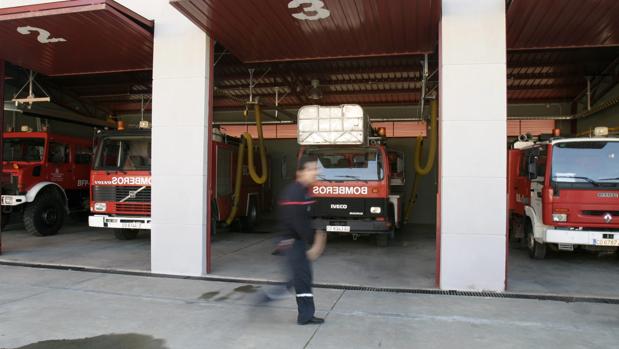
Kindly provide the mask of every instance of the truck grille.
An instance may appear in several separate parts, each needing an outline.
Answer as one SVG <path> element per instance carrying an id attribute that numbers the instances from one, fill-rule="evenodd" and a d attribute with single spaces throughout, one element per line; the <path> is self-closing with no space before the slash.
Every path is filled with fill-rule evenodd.
<path id="1" fill-rule="evenodd" d="M 151 207 L 150 203 L 146 204 L 140 203 L 117 203 L 116 206 L 116 210 L 118 213 L 135 214 L 146 214 L 150 215 Z"/>
<path id="2" fill-rule="evenodd" d="M 585 210 L 581 212 L 585 215 L 592 216 L 603 216 L 608 213 L 609 213 L 614 216 L 619 216 L 619 211 L 610 211 L 590 210 Z"/>
<path id="3" fill-rule="evenodd" d="M 130 203 L 148 203 L 150 207 L 151 195 L 151 188 L 147 187 L 138 192 L 141 186 L 93 186 L 93 201 L 100 201 Z M 134 197 L 129 196 L 131 192 L 135 193 Z"/>
<path id="4" fill-rule="evenodd" d="M 387 199 L 373 198 L 328 198 L 318 197 L 313 199 L 317 201 L 311 208 L 311 217 L 334 218 L 362 219 L 379 216 L 387 216 Z M 369 211 L 371 207 L 381 207 L 381 214 L 373 214 Z"/>

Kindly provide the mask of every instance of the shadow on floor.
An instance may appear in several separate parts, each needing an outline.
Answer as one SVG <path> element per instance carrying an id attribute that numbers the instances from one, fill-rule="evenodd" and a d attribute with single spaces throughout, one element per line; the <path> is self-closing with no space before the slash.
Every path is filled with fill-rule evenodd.
<path id="1" fill-rule="evenodd" d="M 154 337 L 140 334 L 108 334 L 89 338 L 73 339 L 51 340 L 34 343 L 14 349 L 55 349 L 59 348 L 68 349 L 83 349 L 81 348 L 96 349 L 123 348 L 140 349 L 165 349 L 169 348 L 164 345 L 165 341 L 161 339 L 155 339 Z"/>

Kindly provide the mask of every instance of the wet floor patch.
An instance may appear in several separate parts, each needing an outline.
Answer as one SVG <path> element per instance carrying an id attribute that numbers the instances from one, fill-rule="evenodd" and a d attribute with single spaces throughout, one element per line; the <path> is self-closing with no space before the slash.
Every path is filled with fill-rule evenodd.
<path id="1" fill-rule="evenodd" d="M 199 299 L 206 300 L 210 300 L 216 296 L 221 292 L 218 291 L 213 291 L 211 292 L 207 292 L 203 294 L 199 297 Z"/>
<path id="2" fill-rule="evenodd" d="M 249 285 L 242 285 L 244 286 L 240 286 L 234 289 L 235 292 L 246 293 L 253 293 L 257 292 L 259 288 L 257 286 Z"/>
<path id="3" fill-rule="evenodd" d="M 161 339 L 157 339 L 151 336 L 139 334 L 107 334 L 98 336 L 78 339 L 67 339 L 42 341 L 26 345 L 15 349 L 55 349 L 59 348 L 68 349 L 80 349 L 84 348 L 93 349 L 123 348 L 140 349 L 169 349 L 165 345 L 165 341 Z"/>

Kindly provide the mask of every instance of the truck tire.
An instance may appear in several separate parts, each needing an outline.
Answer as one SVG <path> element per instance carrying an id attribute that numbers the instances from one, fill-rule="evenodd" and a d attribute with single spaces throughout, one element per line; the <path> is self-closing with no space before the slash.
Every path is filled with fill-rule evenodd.
<path id="1" fill-rule="evenodd" d="M 211 233 L 210 238 L 211 236 L 211 241 L 215 240 L 217 236 L 218 214 L 218 209 L 216 201 L 212 201 L 211 204 Z"/>
<path id="2" fill-rule="evenodd" d="M 388 209 L 388 217 L 393 226 L 392 227 L 392 236 L 398 229 L 399 231 L 399 227 L 396 225 L 395 216 L 395 209 L 393 204 L 389 204 Z"/>
<path id="3" fill-rule="evenodd" d="M 246 216 L 239 217 L 240 228 L 241 232 L 246 233 L 254 233 L 254 228 L 257 223 L 258 219 L 258 210 L 257 206 L 256 201 L 252 196 L 249 200 L 248 208 Z"/>
<path id="4" fill-rule="evenodd" d="M 5 229 L 5 228 L 8 224 L 10 220 L 10 213 L 2 213 L 1 218 L 0 224 L 1 226 L 0 228 L 3 232 Z"/>
<path id="5" fill-rule="evenodd" d="M 33 235 L 42 236 L 46 236 L 55 235 L 62 226 L 66 213 L 62 198 L 53 191 L 47 190 L 38 195 L 33 202 L 26 205 L 23 216 L 23 220 L 26 230 Z"/>
<path id="6" fill-rule="evenodd" d="M 527 247 L 529 252 L 529 256 L 534 259 L 544 259 L 546 255 L 546 245 L 542 243 L 537 242 L 534 238 L 533 228 L 531 221 L 527 219 L 525 226 L 525 238 L 527 242 Z"/>
<path id="7" fill-rule="evenodd" d="M 139 230 L 135 229 L 114 229 L 114 234 L 117 240 L 132 240 L 136 238 L 139 232 Z"/>

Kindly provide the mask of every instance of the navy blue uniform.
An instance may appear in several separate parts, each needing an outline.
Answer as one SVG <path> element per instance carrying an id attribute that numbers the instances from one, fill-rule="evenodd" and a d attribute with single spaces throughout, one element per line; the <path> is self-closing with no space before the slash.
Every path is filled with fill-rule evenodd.
<path id="1" fill-rule="evenodd" d="M 311 264 L 307 257 L 306 252 L 309 246 L 313 244 L 315 233 L 311 223 L 310 208 L 314 202 L 308 195 L 308 188 L 295 181 L 284 189 L 279 202 L 279 217 L 284 235 L 284 239 L 290 239 L 294 241 L 287 253 L 289 267 L 292 275 L 292 285 L 295 289 L 297 305 L 298 305 L 298 323 L 305 323 L 314 317 L 315 308 L 311 286 L 312 282 L 312 271 Z"/>

